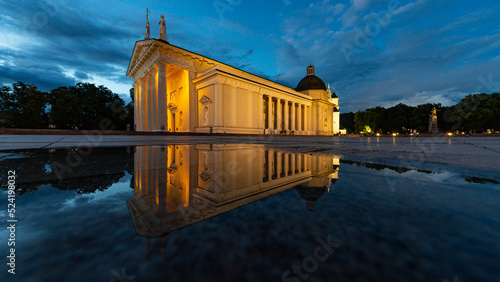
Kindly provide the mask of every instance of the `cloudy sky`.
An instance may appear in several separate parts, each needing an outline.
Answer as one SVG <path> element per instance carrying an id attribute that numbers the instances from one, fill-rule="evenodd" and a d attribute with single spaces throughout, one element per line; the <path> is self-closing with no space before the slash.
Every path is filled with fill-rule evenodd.
<path id="1" fill-rule="evenodd" d="M 151 37 L 158 37 L 160 14 L 166 15 L 168 39 L 170 43 L 295 88 L 306 72 L 307 65 L 311 62 L 316 66 L 316 75 L 334 87 L 340 99 L 341 112 L 355 111 L 377 106 L 389 107 L 400 102 L 415 105 L 429 102 L 447 105 L 453 104 L 469 93 L 500 91 L 500 2 L 496 0 L 483 1 L 431 0 L 372 1 L 368 0 L 325 0 L 321 1 L 291 0 L 236 0 L 96 1 L 54 0 L 50 1 L 0 0 L 0 85 L 8 85 L 18 80 L 35 84 L 45 92 L 59 86 L 72 85 L 81 81 L 103 85 L 127 99 L 132 80 L 125 75 L 135 41 L 143 39 L 146 7 L 150 9 Z"/>

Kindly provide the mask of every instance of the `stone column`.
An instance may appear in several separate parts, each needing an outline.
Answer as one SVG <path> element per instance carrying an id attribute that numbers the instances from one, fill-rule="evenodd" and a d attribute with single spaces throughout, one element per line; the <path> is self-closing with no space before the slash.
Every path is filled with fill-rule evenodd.
<path id="1" fill-rule="evenodd" d="M 272 119 L 273 121 L 272 114 L 272 97 L 270 96 L 268 96 L 268 102 L 267 100 L 268 106 L 268 118 L 267 122 L 268 122 L 267 126 L 268 130 L 268 134 L 271 134 L 271 130 L 273 129 Z"/>
<path id="2" fill-rule="evenodd" d="M 134 123 L 132 126 L 132 130 L 136 131 L 137 130 L 138 122 L 138 118 L 137 114 L 138 110 L 138 87 L 137 83 L 134 83 L 133 88 L 134 86 Z"/>
<path id="3" fill-rule="evenodd" d="M 288 133 L 289 129 L 289 108 L 288 101 L 285 100 L 284 106 L 283 111 L 284 109 L 284 120 L 285 118 L 284 130 L 286 130 L 285 134 L 286 133 Z"/>
<path id="4" fill-rule="evenodd" d="M 282 112 L 281 99 L 277 98 L 277 108 L 276 112 L 277 118 L 277 127 L 278 131 L 281 131 L 282 129 Z"/>
<path id="5" fill-rule="evenodd" d="M 304 106 L 304 134 L 308 134 L 307 132 L 309 131 L 309 127 L 307 123 L 309 120 L 307 116 L 309 113 L 308 108 L 310 108 L 305 105 Z"/>
<path id="6" fill-rule="evenodd" d="M 237 111 L 236 94 L 236 90 L 237 90 L 235 86 L 230 86 L 231 88 L 231 105 L 232 103 L 231 110 L 231 114 L 232 126 L 236 127 L 237 123 L 237 116 L 236 109 Z"/>
<path id="7" fill-rule="evenodd" d="M 293 102 L 291 104 L 291 129 L 292 131 L 296 129 L 296 113 L 295 104 L 297 103 Z"/>
<path id="8" fill-rule="evenodd" d="M 156 65 L 152 69 L 152 80 L 153 88 L 152 86 L 153 101 L 152 105 L 153 103 L 152 110 L 153 108 L 152 117 L 152 126 L 155 131 L 159 130 L 158 123 L 158 74 L 158 70 Z"/>
<path id="9" fill-rule="evenodd" d="M 147 81 L 148 80 L 143 77 L 141 80 L 141 93 L 140 97 L 141 103 L 141 131 L 147 131 L 147 112 L 148 108 L 147 101 Z"/>
<path id="10" fill-rule="evenodd" d="M 250 91 L 248 91 L 247 94 L 248 112 L 247 121 L 247 125 L 249 128 L 253 128 L 253 102 L 254 92 Z"/>
<path id="11" fill-rule="evenodd" d="M 148 100 L 147 121 L 148 119 L 147 130 L 149 131 L 153 131 L 153 114 L 154 110 L 153 99 L 153 81 L 151 72 L 147 72 L 147 94 Z"/>
<path id="12" fill-rule="evenodd" d="M 137 110 L 134 114 L 137 118 L 137 123 L 136 130 L 138 131 L 142 131 L 142 125 L 141 114 L 142 108 L 141 99 L 141 95 L 142 85 L 141 80 L 139 80 L 135 83 L 137 83 L 137 99 L 134 101 L 137 106 Z"/>
<path id="13" fill-rule="evenodd" d="M 257 128 L 265 128 L 265 126 L 263 124 L 263 94 L 259 93 L 258 94 L 258 112 L 257 110 L 258 116 L 258 124 Z"/>
<path id="14" fill-rule="evenodd" d="M 303 129 L 302 124 L 302 104 L 299 103 L 298 106 L 298 114 L 297 112 L 298 117 L 297 122 L 298 122 L 297 129 L 299 132 L 299 134 L 302 134 Z"/>
<path id="15" fill-rule="evenodd" d="M 190 117 L 186 119 L 186 129 L 189 129 L 189 131 L 194 132 L 196 127 L 200 127 L 199 120 L 199 108 L 201 104 L 199 102 L 197 92 L 195 87 L 192 81 L 196 79 L 196 75 L 195 71 L 189 71 L 187 76 L 188 82 L 187 81 L 189 91 L 186 91 L 190 102 L 189 106 L 189 110 L 185 117 Z"/>
<path id="16" fill-rule="evenodd" d="M 157 115 L 158 123 L 158 130 L 163 131 L 168 131 L 167 108 L 167 91 L 166 70 L 166 66 L 160 62 L 158 65 L 158 111 Z"/>

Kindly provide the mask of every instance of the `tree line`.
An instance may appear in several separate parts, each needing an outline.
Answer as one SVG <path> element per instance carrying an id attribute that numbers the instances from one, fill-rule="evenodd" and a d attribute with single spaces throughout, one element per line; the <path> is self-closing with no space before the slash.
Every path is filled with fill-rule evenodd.
<path id="1" fill-rule="evenodd" d="M 133 88 L 130 93 L 133 102 L 126 104 L 124 100 L 107 88 L 89 83 L 78 83 L 74 86 L 64 87 L 59 87 L 48 92 L 40 91 L 36 85 L 18 82 L 13 84 L 12 88 L 5 86 L 0 89 L 0 111 L 4 113 L 5 119 L 1 122 L 0 126 L 6 127 L 39 129 L 44 128 L 75 129 L 73 128 L 92 130 L 98 129 L 125 130 L 128 125 L 134 126 Z"/>
<path id="2" fill-rule="evenodd" d="M 401 103 L 389 108 L 377 107 L 368 109 L 354 113 L 345 113 L 340 115 L 340 126 L 351 133 L 369 132 L 400 133 L 408 133 L 410 129 L 415 129 L 419 132 L 427 132 L 431 110 L 435 107 L 437 108 L 438 127 L 441 132 L 462 131 L 471 131 L 483 132 L 489 129 L 500 130 L 500 93 L 494 93 L 492 94 L 472 94 L 465 97 L 456 105 L 446 107 L 439 104 L 431 104 L 429 103 L 416 106 L 409 106 Z"/>

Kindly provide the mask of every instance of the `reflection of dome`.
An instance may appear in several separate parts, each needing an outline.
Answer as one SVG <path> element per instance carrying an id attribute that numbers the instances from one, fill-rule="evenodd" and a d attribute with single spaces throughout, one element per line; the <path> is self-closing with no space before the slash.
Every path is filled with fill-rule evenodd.
<path id="1" fill-rule="evenodd" d="M 317 200 L 322 197 L 326 190 L 326 187 L 310 187 L 299 185 L 300 186 L 296 186 L 296 189 L 299 194 L 302 198 L 306 200 L 306 206 L 309 211 L 312 211 L 314 208 L 314 202 Z"/>
<path id="2" fill-rule="evenodd" d="M 306 90 L 327 90 L 325 83 L 318 77 L 314 75 L 314 68 L 311 64 L 307 69 L 307 76 L 302 79 L 297 86 L 296 89 L 298 92 Z"/>

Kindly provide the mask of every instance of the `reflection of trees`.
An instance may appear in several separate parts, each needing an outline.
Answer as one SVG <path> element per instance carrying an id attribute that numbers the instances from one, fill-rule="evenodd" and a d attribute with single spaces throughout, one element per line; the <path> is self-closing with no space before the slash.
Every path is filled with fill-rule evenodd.
<path id="1" fill-rule="evenodd" d="M 429 170 L 415 169 L 407 168 L 381 164 L 376 164 L 357 161 L 341 160 L 339 161 L 342 163 L 349 164 L 358 166 L 359 167 L 365 167 L 370 169 L 381 170 L 388 169 L 396 172 L 400 174 L 410 171 L 417 171 L 423 173 L 430 174 L 433 172 Z"/>
<path id="2" fill-rule="evenodd" d="M 3 160 L 0 168 L 1 188 L 7 190 L 7 182 L 5 178 L 9 170 L 15 170 L 17 175 L 16 182 L 16 187 L 19 194 L 36 191 L 40 186 L 49 184 L 54 187 L 61 190 L 72 190 L 82 194 L 105 190 L 125 176 L 125 171 L 133 175 L 134 165 L 134 160 L 133 153 L 124 148 L 88 148 L 82 149 L 32 150 L 15 155 L 9 159 Z M 77 162 L 74 160 L 81 158 L 81 161 Z"/>

